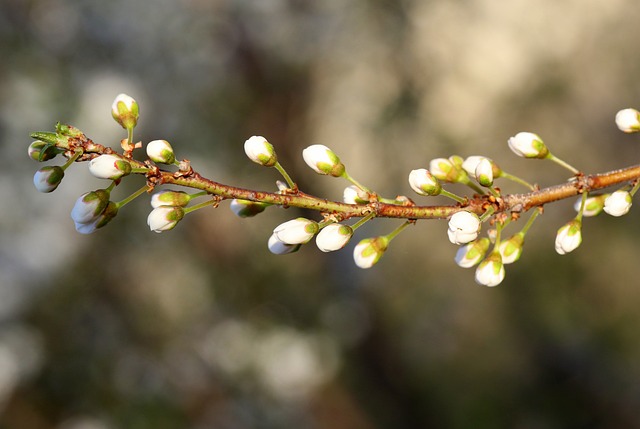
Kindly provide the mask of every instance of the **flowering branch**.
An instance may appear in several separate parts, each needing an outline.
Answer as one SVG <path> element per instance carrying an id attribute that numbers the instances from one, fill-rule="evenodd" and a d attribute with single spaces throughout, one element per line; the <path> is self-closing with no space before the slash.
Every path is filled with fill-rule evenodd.
<path id="1" fill-rule="evenodd" d="M 640 186 L 640 165 L 588 176 L 550 152 L 540 137 L 533 133 L 521 132 L 508 140 L 508 146 L 516 155 L 526 158 L 547 159 L 570 171 L 573 177 L 563 183 L 542 189 L 502 169 L 491 159 L 481 156 L 437 158 L 429 162 L 429 169 L 422 168 L 411 171 L 408 178 L 410 187 L 420 196 L 444 195 L 455 202 L 450 205 L 419 205 L 407 196 L 384 198 L 360 183 L 348 173 L 346 167 L 332 150 L 322 145 L 313 145 L 303 150 L 303 159 L 315 173 L 344 179 L 352 184 L 345 189 L 343 201 L 335 201 L 308 194 L 300 190 L 278 160 L 274 147 L 264 137 L 254 136 L 245 141 L 244 149 L 250 160 L 262 166 L 275 168 L 285 181 L 277 181 L 277 191 L 254 190 L 223 184 L 200 175 L 186 159 L 178 160 L 170 143 L 164 140 L 154 140 L 146 145 L 146 160 L 135 159 L 132 153 L 143 145 L 133 141 L 133 132 L 138 120 L 138 104 L 129 96 L 120 94 L 112 104 L 112 116 L 127 131 L 127 137 L 120 142 L 122 153 L 94 142 L 73 126 L 58 124 L 55 132 L 36 132 L 31 135 L 35 140 L 29 147 L 29 155 L 36 161 L 46 161 L 61 155 L 69 159 L 63 166 L 44 166 L 34 175 L 34 184 L 40 192 L 53 192 L 61 182 L 67 169 L 76 162 L 88 162 L 91 175 L 111 182 L 106 188 L 88 192 L 78 198 L 71 213 L 77 231 L 84 234 L 93 232 L 109 223 L 122 207 L 145 193 L 151 193 L 163 185 L 171 184 L 199 191 L 191 194 L 184 191 L 160 190 L 151 196 L 152 210 L 146 222 L 152 231 L 161 232 L 172 229 L 189 213 L 208 206 L 217 207 L 223 200 L 231 200 L 231 210 L 240 217 L 255 216 L 271 205 L 304 208 L 320 212 L 323 218 L 319 221 L 302 218 L 293 219 L 276 227 L 267 243 L 270 251 L 277 254 L 294 252 L 315 237 L 318 247 L 325 252 L 338 250 L 345 246 L 359 227 L 377 217 L 405 219 L 404 223 L 386 235 L 364 239 L 354 248 L 354 260 L 359 267 L 368 268 L 375 264 L 388 248 L 390 242 L 409 225 L 421 219 L 449 219 L 448 235 L 451 242 L 460 246 L 455 258 L 457 265 L 467 268 L 477 265 L 475 280 L 481 285 L 496 286 L 505 276 L 504 264 L 515 262 L 521 256 L 525 235 L 546 204 L 581 195 L 581 199 L 576 205 L 577 216 L 559 229 L 556 238 L 556 249 L 561 255 L 573 251 L 582 241 L 581 232 L 582 218 L 596 215 L 603 211 L 613 216 L 620 216 L 629 212 L 633 196 Z M 143 175 L 146 179 L 145 186 L 119 202 L 111 201 L 111 193 L 126 176 Z M 640 112 L 625 108 L 616 115 L 616 123 L 623 132 L 640 132 Z M 536 208 L 520 232 L 501 240 L 502 230 L 526 212 Z M 526 193 L 503 194 L 494 182 L 498 179 L 510 180 L 527 189 Z M 460 196 L 444 189 L 441 183 L 461 183 L 472 189 L 472 195 Z M 594 192 L 620 184 L 621 188 L 610 194 L 598 194 Z M 489 224 L 488 237 L 478 238 L 483 223 Z M 209 196 L 206 201 L 190 205 L 191 200 Z M 360 219 L 350 226 L 342 223 L 352 218 Z"/>

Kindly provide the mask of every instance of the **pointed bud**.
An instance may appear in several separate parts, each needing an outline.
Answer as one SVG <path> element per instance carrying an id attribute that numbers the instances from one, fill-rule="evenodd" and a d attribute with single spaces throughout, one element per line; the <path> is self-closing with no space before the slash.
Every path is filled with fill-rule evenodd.
<path id="1" fill-rule="evenodd" d="M 99 190 L 88 192 L 80 196 L 76 201 L 71 211 L 71 219 L 77 224 L 86 224 L 94 222 L 105 210 L 109 202 L 109 192 L 103 189 L 99 189 Z"/>
<path id="2" fill-rule="evenodd" d="M 131 97 L 125 94 L 119 94 L 115 99 L 111 106 L 112 117 L 126 130 L 132 129 L 136 126 L 139 115 L 139 107 L 137 102 Z"/>
<path id="3" fill-rule="evenodd" d="M 264 211 L 270 204 L 265 203 L 239 199 L 233 199 L 230 204 L 230 208 L 235 215 L 242 218 L 251 217 L 255 216 L 260 213 Z"/>
<path id="4" fill-rule="evenodd" d="M 622 131 L 626 133 L 634 133 L 640 131 L 640 112 L 637 110 L 632 108 L 628 108 L 618 111 L 615 117 L 615 121 L 618 128 Z"/>
<path id="5" fill-rule="evenodd" d="M 89 171 L 93 176 L 98 178 L 116 180 L 131 173 L 131 165 L 126 161 L 124 159 L 112 154 L 105 154 L 92 159 L 89 163 Z"/>
<path id="6" fill-rule="evenodd" d="M 505 276 L 505 271 L 500 252 L 494 251 L 484 260 L 477 267 L 475 274 L 475 280 L 478 284 L 490 287 L 496 286 L 502 282 Z"/>
<path id="7" fill-rule="evenodd" d="M 520 132 L 513 137 L 509 138 L 508 143 L 509 148 L 518 156 L 526 158 L 537 158 L 542 159 L 548 156 L 549 152 L 546 146 L 540 137 L 534 133 L 526 132 Z"/>
<path id="8" fill-rule="evenodd" d="M 160 206 L 151 211 L 146 222 L 151 230 L 158 233 L 173 229 L 184 216 L 184 211 L 181 207 L 165 206 Z"/>
<path id="9" fill-rule="evenodd" d="M 61 182 L 64 176 L 64 171 L 61 167 L 57 166 L 46 166 L 36 171 L 33 179 L 34 185 L 39 192 L 48 193 L 54 191 L 58 186 Z"/>
<path id="10" fill-rule="evenodd" d="M 411 171 L 409 175 L 409 184 L 414 191 L 420 195 L 427 196 L 434 196 L 440 194 L 442 187 L 436 178 L 426 169 L 417 169 Z"/>
<path id="11" fill-rule="evenodd" d="M 606 198 L 604 202 L 604 211 L 609 215 L 617 217 L 622 216 L 628 213 L 632 205 L 632 199 L 631 194 L 627 191 L 622 190 L 618 190 L 613 193 Z"/>
<path id="12" fill-rule="evenodd" d="M 316 244 L 319 249 L 324 252 L 329 252 L 341 249 L 349 242 L 353 234 L 353 230 L 350 226 L 337 223 L 334 223 L 326 226 L 320 230 L 316 237 Z"/>
<path id="13" fill-rule="evenodd" d="M 326 146 L 317 144 L 310 146 L 303 150 L 303 159 L 307 165 L 319 174 L 328 175 L 335 177 L 339 177 L 343 175 L 345 171 L 345 167 L 341 162 L 338 156 Z"/>
<path id="14" fill-rule="evenodd" d="M 611 194 L 601 194 L 599 195 L 588 196 L 585 202 L 585 206 L 583 212 L 583 216 L 588 217 L 592 217 L 597 215 L 601 213 L 604 209 L 605 199 Z M 582 198 L 579 196 L 574 205 L 575 212 L 579 212 L 580 208 L 582 204 Z"/>
<path id="15" fill-rule="evenodd" d="M 483 237 L 460 247 L 457 252 L 455 257 L 455 261 L 458 266 L 465 268 L 473 267 L 479 263 L 485 255 L 490 245 L 490 239 Z"/>
<path id="16" fill-rule="evenodd" d="M 270 252 L 274 254 L 279 255 L 291 253 L 298 251 L 302 244 L 288 244 L 283 242 L 279 240 L 275 234 L 272 234 L 268 241 L 268 247 Z"/>
<path id="17" fill-rule="evenodd" d="M 192 198 L 188 193 L 181 191 L 165 190 L 156 193 L 151 196 L 150 204 L 153 208 L 157 208 L 161 206 L 183 207 L 187 206 Z"/>
<path id="18" fill-rule="evenodd" d="M 280 241 L 287 244 L 304 244 L 311 240 L 318 231 L 319 229 L 317 222 L 304 218 L 298 218 L 283 223 L 276 227 L 273 232 Z"/>
<path id="19" fill-rule="evenodd" d="M 478 163 L 474 175 L 479 184 L 485 187 L 489 187 L 493 185 L 493 178 L 494 180 L 493 171 L 493 167 L 491 161 L 486 158 L 482 158 Z"/>
<path id="20" fill-rule="evenodd" d="M 577 248 L 582 243 L 581 228 L 581 221 L 577 219 L 573 219 L 559 229 L 556 236 L 555 247 L 556 252 L 562 255 L 571 252 Z"/>
<path id="21" fill-rule="evenodd" d="M 521 232 L 519 232 L 508 239 L 501 242 L 499 246 L 499 251 L 502 257 L 502 262 L 505 264 L 510 264 L 517 261 L 522 254 L 525 234 Z"/>
<path id="22" fill-rule="evenodd" d="M 369 238 L 361 240 L 354 248 L 354 260 L 356 265 L 361 268 L 366 269 L 371 267 L 377 263 L 388 247 L 389 241 L 384 235 L 379 237 Z"/>
<path id="23" fill-rule="evenodd" d="M 155 140 L 148 143 L 146 150 L 147 155 L 152 161 L 156 163 L 169 164 L 173 164 L 175 161 L 175 155 L 170 143 L 165 140 Z"/>
<path id="24" fill-rule="evenodd" d="M 253 136 L 245 141 L 244 148 L 246 155 L 254 162 L 260 165 L 268 167 L 274 166 L 277 161 L 277 156 L 274 148 L 263 136 Z"/>
<path id="25" fill-rule="evenodd" d="M 468 243 L 476 239 L 480 231 L 481 222 L 476 214 L 468 211 L 459 211 L 452 215 L 448 224 L 448 236 L 450 241 L 454 244 L 460 245 Z"/>
<path id="26" fill-rule="evenodd" d="M 344 189 L 343 194 L 343 201 L 347 204 L 365 204 L 369 203 L 370 195 L 365 191 L 364 191 L 355 185 L 350 185 Z"/>

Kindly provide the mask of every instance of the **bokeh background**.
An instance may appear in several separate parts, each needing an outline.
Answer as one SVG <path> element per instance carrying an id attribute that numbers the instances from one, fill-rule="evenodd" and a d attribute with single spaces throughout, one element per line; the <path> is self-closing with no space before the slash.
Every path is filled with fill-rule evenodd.
<path id="1" fill-rule="evenodd" d="M 519 131 L 537 132 L 556 155 L 590 173 L 636 164 L 640 154 L 638 137 L 620 134 L 613 121 L 617 109 L 640 106 L 639 12 L 634 0 L 421 0 L 3 0 L 0 6 L 0 146 L 3 154 L 0 182 L 0 427 L 24 429 L 321 428 L 344 429 L 423 428 L 640 428 L 640 288 L 637 271 L 640 231 L 636 207 L 624 218 L 599 217 L 585 220 L 583 246 L 564 257 L 553 252 L 555 230 L 574 215 L 572 200 L 549 206 L 530 232 L 521 261 L 508 267 L 505 282 L 493 289 L 475 285 L 472 271 L 455 266 L 444 221 L 422 221 L 398 237 L 378 266 L 362 271 L 351 262 L 353 243 L 340 253 L 322 254 L 312 243 L 291 256 L 270 255 L 265 243 L 275 225 L 306 212 L 272 209 L 252 220 L 235 218 L 226 205 L 189 214 L 171 233 L 155 234 L 147 229 L 148 202 L 144 197 L 127 206 L 109 226 L 88 237 L 76 233 L 68 213 L 78 195 L 105 185 L 88 175 L 85 164 L 74 166 L 54 194 L 38 194 L 31 183 L 37 165 L 26 156 L 30 131 L 51 130 L 57 121 L 76 125 L 96 141 L 116 148 L 124 133 L 109 115 L 112 99 L 124 91 L 140 103 L 141 116 L 135 136 L 142 141 L 164 138 L 203 175 L 228 184 L 274 190 L 275 171 L 258 167 L 245 158 L 241 144 L 252 134 L 265 135 L 276 147 L 280 160 L 304 191 L 340 200 L 345 182 L 315 175 L 301 160 L 301 149 L 313 143 L 327 144 L 341 156 L 352 176 L 384 195 L 410 194 L 407 173 L 440 156 L 481 154 L 492 158 L 504 168 L 542 186 L 563 182 L 568 175 L 550 163 L 516 158 L 506 147 L 507 138 Z M 390 231 L 399 221 L 378 220 L 359 230 L 357 239 Z M 143 184 L 140 176 L 123 182 L 113 194 L 118 200 Z M 505 191 L 521 191 L 504 183 Z"/>

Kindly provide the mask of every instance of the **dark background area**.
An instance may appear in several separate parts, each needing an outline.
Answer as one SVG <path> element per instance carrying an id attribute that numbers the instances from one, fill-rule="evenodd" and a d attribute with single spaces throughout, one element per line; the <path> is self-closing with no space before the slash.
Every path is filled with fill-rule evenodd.
<path id="1" fill-rule="evenodd" d="M 273 190 L 277 172 L 256 166 L 245 157 L 241 144 L 251 135 L 265 135 L 276 148 L 280 160 L 304 191 L 339 200 L 346 182 L 316 175 L 302 162 L 301 149 L 311 144 L 325 144 L 338 153 L 354 177 L 384 195 L 412 194 L 406 179 L 411 169 L 427 167 L 430 159 L 454 154 L 490 156 L 506 170 L 545 187 L 566 180 L 567 174 L 552 163 L 516 158 L 505 143 L 517 131 L 537 132 L 556 155 L 590 174 L 636 164 L 640 150 L 638 137 L 619 133 L 612 119 L 619 108 L 640 107 L 637 3 L 627 0 L 402 1 L 206 0 L 4 0 L 0 5 L 0 143 L 3 155 L 0 191 L 0 427 L 23 429 L 282 428 L 382 429 L 387 428 L 640 428 L 640 365 L 637 207 L 622 218 L 601 217 L 585 219 L 582 247 L 564 257 L 554 253 L 555 230 L 574 216 L 572 200 L 550 205 L 529 233 L 521 261 L 507 267 L 507 279 L 495 289 L 476 285 L 471 271 L 456 267 L 444 221 L 422 221 L 399 236 L 375 268 L 360 271 L 352 262 L 352 248 L 359 239 L 393 230 L 399 221 L 378 220 L 359 230 L 353 242 L 340 252 L 325 255 L 310 244 L 293 255 L 273 256 L 265 246 L 273 227 L 304 212 L 274 208 L 253 219 L 237 219 L 225 205 L 189 214 L 172 232 L 150 233 L 145 221 L 150 208 L 144 197 L 125 207 L 111 224 L 89 237 L 76 233 L 68 213 L 78 195 L 105 185 L 88 174 L 85 164 L 73 165 L 54 194 L 38 194 L 31 181 L 38 165 L 26 157 L 30 131 L 51 130 L 57 121 L 76 125 L 97 142 L 116 148 L 124 132 L 110 117 L 111 101 L 123 91 L 140 103 L 139 140 L 165 139 L 204 176 L 224 183 Z M 118 200 L 144 184 L 139 176 L 123 182 L 113 193 Z M 505 192 L 520 192 L 521 188 L 505 183 Z"/>

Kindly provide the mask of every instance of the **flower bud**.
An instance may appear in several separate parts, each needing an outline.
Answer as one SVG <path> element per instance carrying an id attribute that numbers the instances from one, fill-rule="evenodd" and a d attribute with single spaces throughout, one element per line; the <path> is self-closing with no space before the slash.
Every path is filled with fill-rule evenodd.
<path id="1" fill-rule="evenodd" d="M 33 160 L 41 162 L 46 161 L 52 159 L 59 154 L 64 152 L 60 149 L 59 149 L 53 145 L 47 143 L 39 140 L 36 140 L 29 145 L 28 150 L 28 154 Z"/>
<path id="2" fill-rule="evenodd" d="M 33 179 L 34 185 L 39 192 L 48 193 L 54 191 L 58 186 L 61 182 L 64 176 L 64 170 L 59 166 L 46 166 L 36 171 Z"/>
<path id="3" fill-rule="evenodd" d="M 263 136 L 253 136 L 245 141 L 244 148 L 246 155 L 255 163 L 268 167 L 274 166 L 277 161 L 277 156 L 274 148 Z"/>
<path id="4" fill-rule="evenodd" d="M 618 128 L 622 131 L 626 133 L 634 133 L 640 131 L 640 112 L 637 110 L 632 108 L 628 108 L 618 111 L 615 117 L 615 121 Z"/>
<path id="5" fill-rule="evenodd" d="M 432 176 L 439 180 L 451 183 L 459 182 L 462 180 L 468 179 L 468 175 L 462 168 L 462 162 L 458 162 L 454 157 L 455 163 L 449 159 L 443 158 L 437 158 L 430 161 L 429 170 Z"/>
<path id="6" fill-rule="evenodd" d="M 417 169 L 411 171 L 409 175 L 409 184 L 414 191 L 420 195 L 427 196 L 434 196 L 440 194 L 442 187 L 437 179 L 426 169 Z"/>
<path id="7" fill-rule="evenodd" d="M 502 282 L 505 276 L 505 271 L 500 252 L 494 251 L 484 260 L 477 267 L 475 274 L 475 280 L 478 284 L 490 287 L 496 286 Z"/>
<path id="8" fill-rule="evenodd" d="M 353 230 L 350 226 L 337 223 L 326 225 L 316 236 L 316 244 L 319 249 L 324 252 L 329 252 L 341 249 L 349 242 L 353 234 Z"/>
<path id="9" fill-rule="evenodd" d="M 76 201 L 71 211 L 71 219 L 77 224 L 86 224 L 95 221 L 105 210 L 109 202 L 109 192 L 103 189 L 99 189 L 99 190 L 88 192 L 80 196 Z"/>
<path id="10" fill-rule="evenodd" d="M 368 192 L 364 191 L 355 185 L 350 185 L 344 189 L 343 194 L 343 201 L 347 204 L 365 204 L 369 203 L 370 196 Z"/>
<path id="11" fill-rule="evenodd" d="M 283 223 L 276 227 L 273 232 L 277 238 L 279 240 L 286 244 L 304 244 L 311 240 L 318 231 L 319 229 L 317 222 L 303 218 L 298 218 Z"/>
<path id="12" fill-rule="evenodd" d="M 519 232 L 508 239 L 501 242 L 499 246 L 499 251 L 502 257 L 502 264 L 510 264 L 517 261 L 522 254 L 525 234 L 521 232 Z"/>
<path id="13" fill-rule="evenodd" d="M 465 268 L 469 268 L 474 266 L 480 262 L 485 255 L 490 245 L 490 239 L 483 237 L 460 247 L 457 252 L 455 257 L 455 261 L 458 266 Z"/>
<path id="14" fill-rule="evenodd" d="M 546 146 L 538 135 L 528 132 L 520 132 L 513 137 L 509 138 L 508 143 L 509 148 L 518 156 L 526 158 L 537 158 L 542 159 L 548 156 L 549 152 Z"/>
<path id="15" fill-rule="evenodd" d="M 354 248 L 354 261 L 357 266 L 364 269 L 369 268 L 376 264 L 383 255 L 388 247 L 389 241 L 385 236 L 378 236 L 380 237 L 369 238 L 361 240 Z"/>
<path id="16" fill-rule="evenodd" d="M 112 154 L 105 154 L 92 159 L 89 163 L 89 171 L 93 176 L 98 178 L 116 180 L 131 173 L 131 164 L 122 158 Z"/>
<path id="17" fill-rule="evenodd" d="M 183 207 L 187 206 L 190 201 L 192 197 L 188 193 L 181 191 L 165 190 L 155 193 L 151 197 L 150 203 L 153 208 L 157 208 L 161 206 Z"/>
<path id="18" fill-rule="evenodd" d="M 467 211 L 460 211 L 453 214 L 449 221 L 448 238 L 454 244 L 460 245 L 468 243 L 476 239 L 479 233 L 481 224 L 478 216 L 474 213 Z"/>
<path id="19" fill-rule="evenodd" d="M 94 232 L 98 229 L 104 226 L 108 223 L 117 215 L 118 211 L 118 207 L 116 203 L 109 201 L 102 213 L 93 220 L 85 223 L 79 222 L 74 222 L 76 231 L 82 234 L 89 234 Z"/>
<path id="20" fill-rule="evenodd" d="M 307 165 L 319 174 L 326 175 L 330 175 L 334 177 L 339 177 L 343 175 L 345 171 L 345 167 L 341 162 L 338 156 L 326 146 L 318 144 L 307 147 L 307 148 L 303 150 L 303 159 Z"/>
<path id="21" fill-rule="evenodd" d="M 111 110 L 113 118 L 125 129 L 132 129 L 136 126 L 139 115 L 139 107 L 137 102 L 131 97 L 125 94 L 119 94 L 113 102 Z"/>
<path id="22" fill-rule="evenodd" d="M 576 249 L 580 245 L 582 240 L 581 231 L 581 221 L 577 219 L 573 219 L 559 229 L 556 236 L 555 247 L 556 252 L 563 255 Z"/>
<path id="23" fill-rule="evenodd" d="M 604 204 L 604 211 L 609 215 L 618 217 L 624 215 L 628 213 L 631 207 L 632 203 L 632 199 L 631 194 L 627 191 L 619 190 L 614 192 L 605 199 Z"/>
<path id="24" fill-rule="evenodd" d="M 483 156 L 475 155 L 474 156 L 470 156 L 465 159 L 461 167 L 466 171 L 468 175 L 476 177 L 475 176 L 476 169 L 479 163 L 483 159 L 487 159 L 491 163 L 493 176 L 495 178 L 502 176 L 502 170 L 494 161 L 489 158 Z"/>
<path id="25" fill-rule="evenodd" d="M 151 211 L 146 222 L 151 230 L 158 233 L 173 229 L 184 216 L 184 211 L 182 207 L 166 206 L 160 206 Z"/>
<path id="26" fill-rule="evenodd" d="M 483 186 L 488 187 L 492 186 L 494 177 L 493 174 L 493 167 L 491 162 L 486 158 L 484 158 L 478 162 L 474 175 L 479 184 Z"/>
<path id="27" fill-rule="evenodd" d="M 233 199 L 230 204 L 230 208 L 235 215 L 242 218 L 251 217 L 255 216 L 263 211 L 271 204 L 265 203 L 239 199 Z"/>
<path id="28" fill-rule="evenodd" d="M 602 194 L 598 195 L 588 196 L 586 200 L 583 212 L 583 216 L 587 217 L 591 217 L 595 216 L 599 214 L 603 211 L 605 200 L 610 194 Z M 582 204 L 582 197 L 579 197 L 574 204 L 574 209 L 578 213 Z"/>
<path id="29" fill-rule="evenodd" d="M 279 240 L 275 234 L 272 234 L 268 241 L 268 247 L 270 252 L 277 255 L 292 253 L 298 251 L 301 246 L 300 244 L 288 244 L 283 242 Z"/>
<path id="30" fill-rule="evenodd" d="M 165 164 L 173 164 L 175 161 L 175 155 L 173 150 L 170 144 L 165 140 L 155 140 L 148 143 L 146 149 L 147 155 L 153 162 Z"/>

